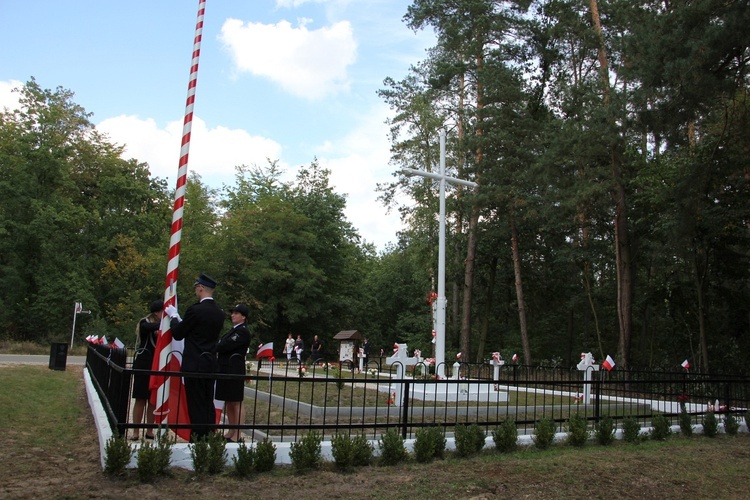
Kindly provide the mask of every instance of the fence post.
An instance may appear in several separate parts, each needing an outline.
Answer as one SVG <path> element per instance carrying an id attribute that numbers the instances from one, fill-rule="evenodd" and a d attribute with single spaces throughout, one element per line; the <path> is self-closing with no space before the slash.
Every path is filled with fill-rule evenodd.
<path id="1" fill-rule="evenodd" d="M 594 419 L 595 423 L 598 423 L 600 419 L 601 404 L 602 388 L 602 372 L 600 371 L 594 382 L 594 390 L 596 401 L 594 407 Z"/>
<path id="2" fill-rule="evenodd" d="M 402 410 L 402 438 L 405 439 L 407 438 L 407 432 L 409 408 L 409 397 L 410 389 L 409 391 L 410 383 L 407 381 L 403 383 L 403 404 L 401 408 Z"/>

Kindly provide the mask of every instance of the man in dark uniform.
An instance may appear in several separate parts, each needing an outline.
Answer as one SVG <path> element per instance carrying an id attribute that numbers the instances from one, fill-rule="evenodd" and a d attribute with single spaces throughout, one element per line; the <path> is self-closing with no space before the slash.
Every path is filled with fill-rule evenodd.
<path id="1" fill-rule="evenodd" d="M 174 306 L 167 307 L 165 311 L 171 318 L 170 326 L 174 340 L 185 340 L 181 372 L 214 373 L 217 368 L 217 364 L 215 348 L 224 324 L 225 314 L 212 298 L 217 282 L 208 276 L 202 273 L 194 282 L 195 292 L 199 302 L 189 307 L 185 313 L 185 318 L 181 319 Z M 214 401 L 214 380 L 210 378 L 195 378 L 185 377 L 184 382 L 188 408 L 191 424 L 191 441 L 206 437 L 211 430 L 206 426 L 216 423 Z"/>

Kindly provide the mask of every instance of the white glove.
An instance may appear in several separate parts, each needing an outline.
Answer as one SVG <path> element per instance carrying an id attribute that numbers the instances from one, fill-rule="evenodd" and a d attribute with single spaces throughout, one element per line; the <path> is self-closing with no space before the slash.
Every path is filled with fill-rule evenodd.
<path id="1" fill-rule="evenodd" d="M 171 318 L 179 318 L 179 316 L 177 308 L 173 305 L 168 305 L 164 310 L 167 315 Z"/>

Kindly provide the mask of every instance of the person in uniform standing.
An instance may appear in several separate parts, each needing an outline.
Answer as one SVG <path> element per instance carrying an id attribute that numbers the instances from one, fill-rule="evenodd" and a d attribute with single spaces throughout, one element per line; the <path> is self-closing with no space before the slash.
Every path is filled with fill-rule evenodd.
<path id="1" fill-rule="evenodd" d="M 249 307 L 244 304 L 238 304 L 229 310 L 233 326 L 218 342 L 216 348 L 218 359 L 219 373 L 225 374 L 246 375 L 245 362 L 248 348 L 251 340 L 246 321 L 249 314 Z M 225 402 L 224 412 L 228 425 L 238 425 L 241 421 L 242 411 L 242 405 L 244 398 L 244 378 L 238 379 L 218 379 L 216 383 L 216 394 L 215 399 Z M 229 429 L 224 436 L 229 442 L 239 442 L 241 433 L 240 429 Z"/>
<path id="2" fill-rule="evenodd" d="M 199 302 L 188 307 L 185 313 L 185 318 L 181 319 L 174 305 L 167 306 L 165 312 L 171 317 L 170 326 L 174 340 L 185 340 L 181 369 L 182 373 L 197 373 L 208 374 L 216 372 L 216 357 L 215 348 L 224 324 L 225 314 L 213 299 L 214 290 L 217 285 L 216 281 L 208 275 L 201 274 L 194 283 L 195 293 Z M 189 416 L 191 423 L 191 441 L 205 438 L 211 430 L 210 426 L 216 422 L 214 402 L 214 380 L 209 377 L 194 378 L 185 376 L 184 382 Z"/>
<path id="3" fill-rule="evenodd" d="M 164 302 L 160 300 L 152 301 L 149 307 L 150 313 L 139 321 L 136 331 L 136 351 L 132 369 L 139 370 L 151 370 Z M 151 392 L 149 388 L 150 375 L 134 372 L 132 396 L 135 400 L 133 407 L 133 423 L 138 424 L 143 423 L 144 411 L 147 424 L 154 424 L 154 407 L 150 402 Z M 155 439 L 152 429 L 147 429 L 144 436 L 148 439 Z M 135 428 L 132 440 L 137 441 L 139 437 L 139 430 Z"/>

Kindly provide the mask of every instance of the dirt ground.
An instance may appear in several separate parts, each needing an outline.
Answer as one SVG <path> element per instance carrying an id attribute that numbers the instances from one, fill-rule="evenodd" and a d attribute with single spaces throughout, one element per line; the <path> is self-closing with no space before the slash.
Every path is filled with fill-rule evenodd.
<path id="1" fill-rule="evenodd" d="M 228 472 L 222 476 L 196 478 L 191 472 L 175 469 L 170 477 L 161 479 L 153 484 L 140 484 L 134 470 L 121 478 L 106 477 L 101 470 L 96 432 L 82 432 L 58 449 L 15 449 L 8 446 L 15 429 L 5 429 L 0 435 L 0 453 L 3 457 L 0 475 L 0 498 L 94 498 L 183 499 L 239 497 L 244 498 L 346 499 L 369 498 L 460 498 L 464 499 L 533 498 L 747 498 L 747 488 L 750 483 L 750 435 L 743 433 L 736 437 L 722 436 L 712 439 L 697 435 L 689 439 L 675 437 L 664 443 L 645 443 L 639 446 L 621 443 L 606 448 L 591 443 L 581 450 L 559 445 L 549 452 L 527 450 L 504 456 L 489 450 L 469 460 L 452 457 L 430 464 L 407 463 L 396 467 L 370 466 L 346 474 L 336 471 L 332 464 L 325 464 L 321 470 L 301 475 L 286 467 L 278 467 L 273 472 L 256 474 L 247 479 L 238 479 Z M 78 398 L 84 410 L 78 421 L 70 423 L 71 428 L 93 429 L 93 420 L 86 400 L 81 376 Z"/>

